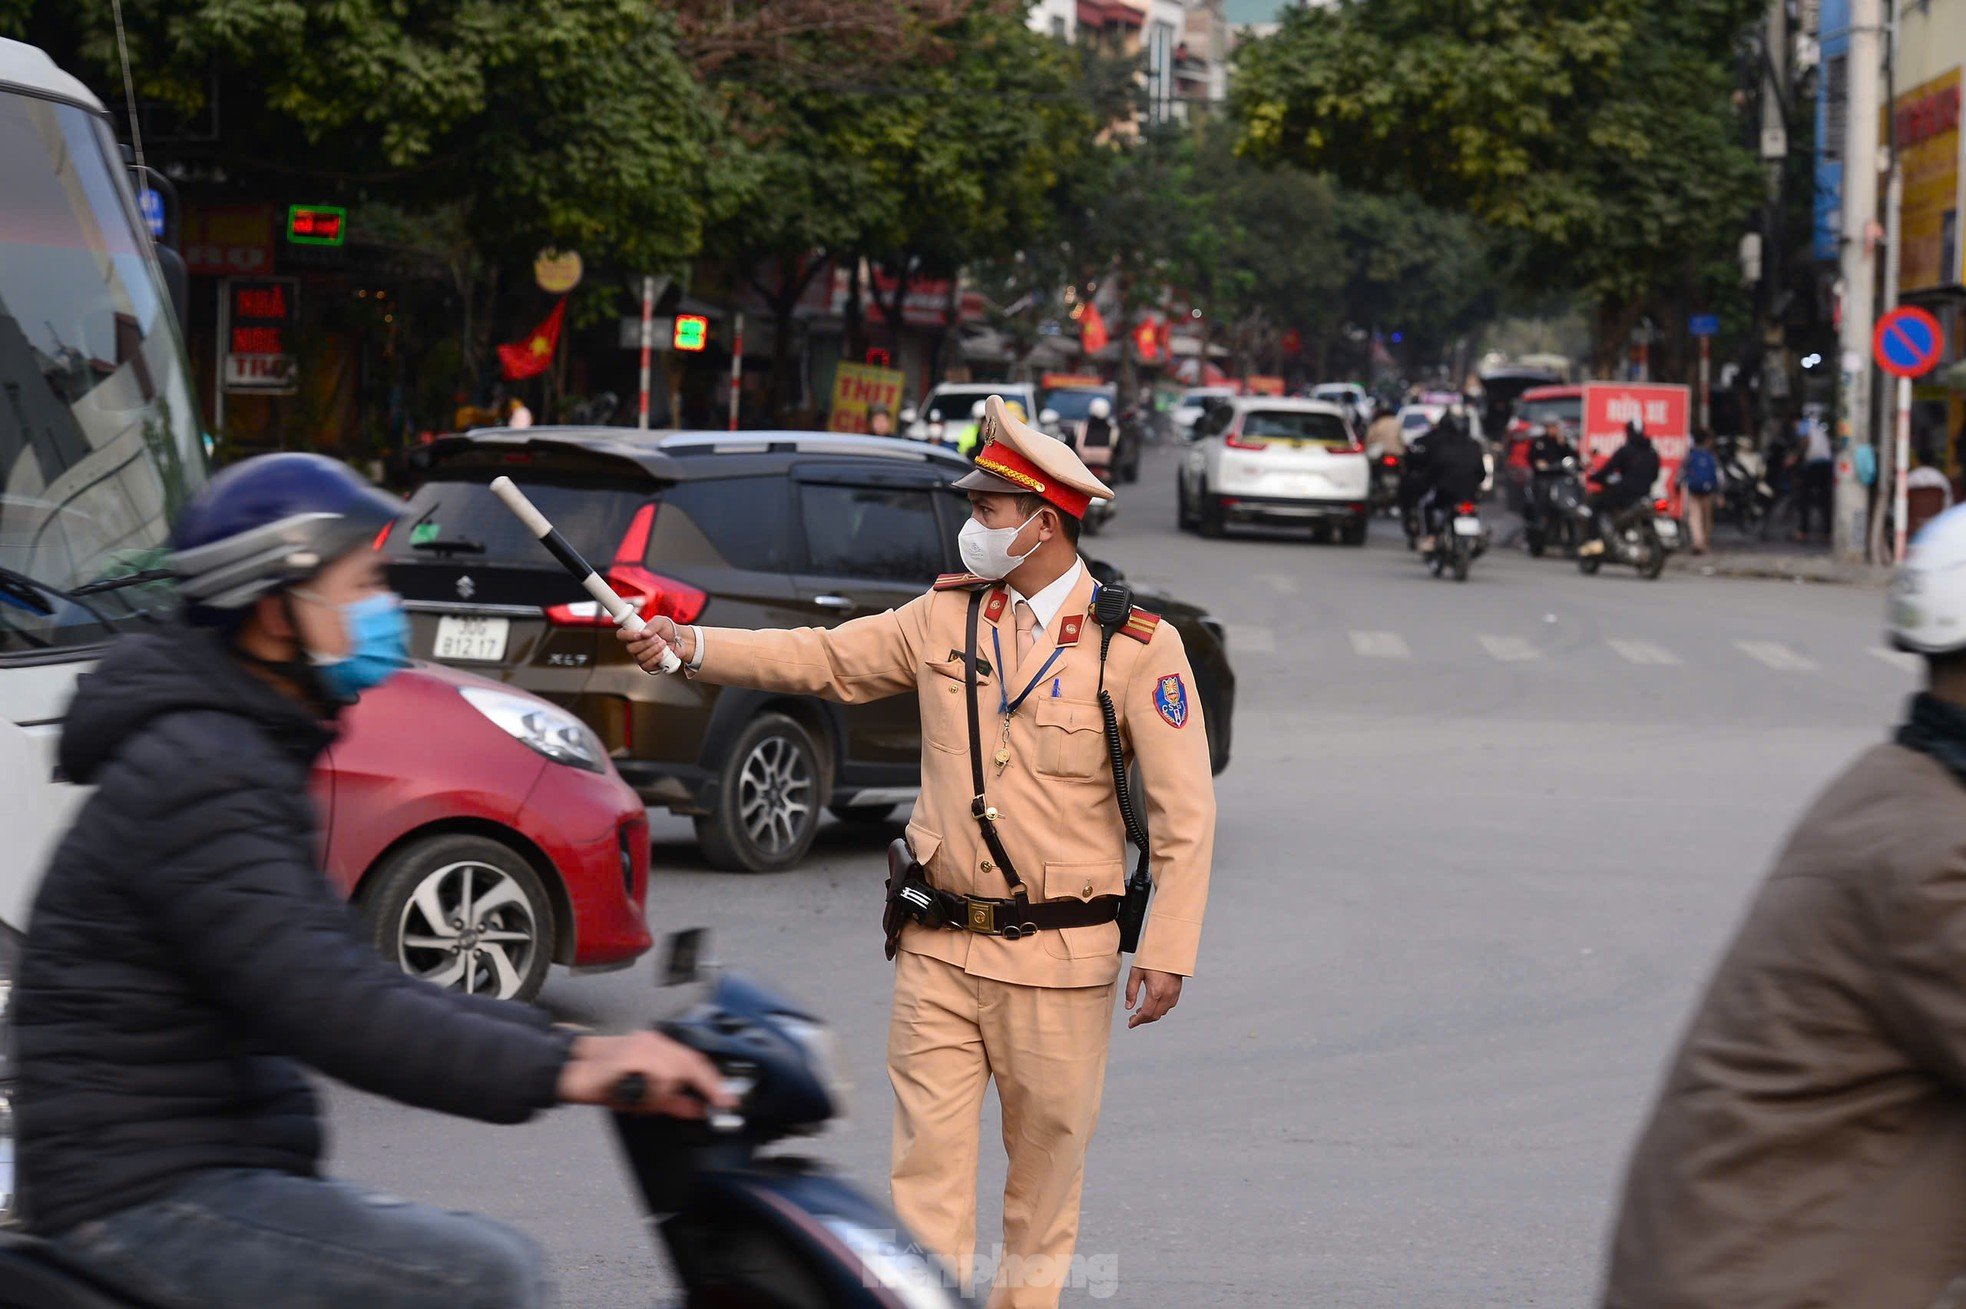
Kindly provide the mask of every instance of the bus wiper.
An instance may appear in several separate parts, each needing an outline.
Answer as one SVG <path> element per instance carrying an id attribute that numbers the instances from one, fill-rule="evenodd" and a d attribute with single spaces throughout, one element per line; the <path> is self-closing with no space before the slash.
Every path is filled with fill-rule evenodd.
<path id="1" fill-rule="evenodd" d="M 429 540 L 413 541 L 411 546 L 413 550 L 445 554 L 485 554 L 487 547 L 482 542 L 467 538 L 434 538 Z"/>
<path id="2" fill-rule="evenodd" d="M 153 568 L 117 575 L 98 578 L 70 590 L 67 594 L 72 597 L 84 596 L 113 591 L 135 586 L 174 579 L 177 573 L 168 568 Z"/>
<path id="3" fill-rule="evenodd" d="M 51 585 L 22 572 L 0 565 L 0 590 L 21 600 L 27 608 L 44 616 L 53 615 L 54 609 L 45 598 L 50 596 L 72 604 L 88 613 L 93 620 L 113 636 L 120 635 L 119 629 L 95 606 L 75 593 Z"/>

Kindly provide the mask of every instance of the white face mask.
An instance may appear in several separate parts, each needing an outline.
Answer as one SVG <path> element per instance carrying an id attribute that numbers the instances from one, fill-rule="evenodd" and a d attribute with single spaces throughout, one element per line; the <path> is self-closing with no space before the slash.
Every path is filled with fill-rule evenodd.
<path id="1" fill-rule="evenodd" d="M 1041 541 L 1020 555 L 1010 553 L 1016 537 L 1039 515 L 1035 513 L 1019 526 L 990 529 L 973 517 L 964 523 L 959 533 L 959 553 L 966 568 L 976 576 L 999 581 L 1034 553 Z"/>

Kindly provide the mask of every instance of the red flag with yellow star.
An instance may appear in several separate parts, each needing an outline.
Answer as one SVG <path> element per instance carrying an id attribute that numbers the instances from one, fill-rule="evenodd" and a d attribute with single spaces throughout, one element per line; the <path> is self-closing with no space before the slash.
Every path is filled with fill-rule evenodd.
<path id="1" fill-rule="evenodd" d="M 496 346 L 503 375 L 507 380 L 520 380 L 538 375 L 546 371 L 554 356 L 564 316 L 565 300 L 562 296 L 544 321 L 521 341 L 514 344 L 503 344 Z"/>

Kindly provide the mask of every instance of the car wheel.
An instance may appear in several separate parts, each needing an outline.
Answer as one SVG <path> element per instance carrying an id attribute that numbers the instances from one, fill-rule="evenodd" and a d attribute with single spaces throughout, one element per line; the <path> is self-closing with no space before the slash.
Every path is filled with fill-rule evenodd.
<path id="1" fill-rule="evenodd" d="M 828 806 L 829 812 L 842 823 L 864 826 L 883 825 L 892 819 L 898 806 L 893 804 L 869 804 L 865 805 L 838 805 Z"/>
<path id="2" fill-rule="evenodd" d="M 1224 510 L 1218 497 L 1209 494 L 1204 484 L 1198 512 L 1198 529 L 1201 536 L 1210 539 L 1218 539 L 1224 535 L 1226 523 Z"/>
<path id="3" fill-rule="evenodd" d="M 1638 568 L 1639 577 L 1646 580 L 1655 580 L 1662 574 L 1666 560 L 1666 552 L 1662 546 L 1656 543 L 1648 546 L 1644 560 Z"/>
<path id="4" fill-rule="evenodd" d="M 737 736 L 718 784 L 716 812 L 695 821 L 697 835 L 708 862 L 719 870 L 758 872 L 778 871 L 796 864 L 808 851 L 817 829 L 823 793 L 821 755 L 812 735 L 794 719 L 774 712 L 759 715 Z"/>
<path id="5" fill-rule="evenodd" d="M 1368 535 L 1368 524 L 1366 520 L 1360 519 L 1346 525 L 1341 534 L 1341 539 L 1344 544 L 1355 547 L 1361 547 L 1366 544 Z"/>
<path id="6" fill-rule="evenodd" d="M 377 869 L 362 896 L 362 913 L 375 948 L 409 974 L 452 991 L 523 1001 L 532 1000 L 543 984 L 556 940 L 553 905 L 536 870 L 519 851 L 488 837 L 457 834 L 425 838 L 395 852 Z"/>
<path id="7" fill-rule="evenodd" d="M 1177 476 L 1177 526 L 1180 531 L 1192 530 L 1195 526 L 1195 518 L 1184 478 Z"/>

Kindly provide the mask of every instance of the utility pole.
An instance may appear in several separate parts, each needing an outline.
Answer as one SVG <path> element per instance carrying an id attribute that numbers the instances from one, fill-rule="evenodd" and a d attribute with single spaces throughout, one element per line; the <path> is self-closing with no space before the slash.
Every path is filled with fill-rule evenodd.
<path id="1" fill-rule="evenodd" d="M 1855 448 L 1871 441 L 1871 340 L 1875 320 L 1880 84 L 1884 29 L 1882 0 L 1851 0 L 1848 60 L 1848 84 L 1843 177 L 1839 402 L 1835 445 L 1834 552 L 1841 561 L 1863 562 L 1868 531 L 1868 492 L 1856 476 Z"/>
<path id="2" fill-rule="evenodd" d="M 1786 0 L 1770 0 L 1763 27 L 1764 55 L 1761 68 L 1759 157 L 1765 169 L 1765 200 L 1754 262 L 1758 269 L 1758 339 L 1754 345 L 1760 355 L 1759 415 L 1764 443 L 1782 420 L 1782 403 L 1789 395 L 1782 323 L 1786 261 L 1783 241 L 1787 156 L 1787 110 L 1791 38 Z"/>

